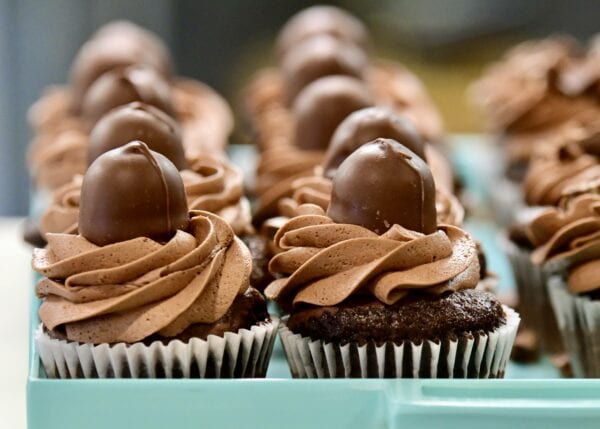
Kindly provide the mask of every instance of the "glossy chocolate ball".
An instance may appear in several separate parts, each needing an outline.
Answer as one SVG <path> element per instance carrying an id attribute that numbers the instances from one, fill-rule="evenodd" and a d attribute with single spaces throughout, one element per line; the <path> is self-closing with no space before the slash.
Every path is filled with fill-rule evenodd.
<path id="1" fill-rule="evenodd" d="M 170 79 L 173 73 L 172 61 L 165 45 L 153 34 L 132 23 L 124 21 L 116 21 L 103 27 L 88 41 L 80 49 L 71 68 L 70 78 L 73 97 L 73 107 L 76 112 L 80 112 L 82 101 L 89 88 L 100 76 L 109 71 L 120 69 L 137 64 L 145 65 L 155 70 L 165 78 Z"/>
<path id="2" fill-rule="evenodd" d="M 83 99 L 82 110 L 82 115 L 90 124 L 94 124 L 105 114 L 117 107 L 133 102 L 138 101 L 155 106 L 171 116 L 176 115 L 172 102 L 170 85 L 156 71 L 147 67 L 137 65 L 107 72 L 95 81 Z"/>
<path id="3" fill-rule="evenodd" d="M 98 121 L 91 133 L 88 148 L 88 165 L 105 152 L 119 147 L 134 140 L 141 140 L 152 150 L 165 156 L 180 170 L 186 169 L 187 164 L 182 143 L 180 127 L 174 119 L 156 107 L 140 102 L 133 102 L 112 110 Z"/>
<path id="4" fill-rule="evenodd" d="M 103 154 L 92 163 L 84 176 L 82 186 L 79 219 L 79 231 L 81 235 L 94 244 L 102 246 L 141 237 L 146 237 L 162 242 L 167 241 L 180 229 L 185 229 L 188 224 L 188 210 L 184 186 L 178 170 L 166 157 L 149 149 L 143 142 L 135 141 Z"/>
<path id="5" fill-rule="evenodd" d="M 355 78 L 344 76 L 328 76 L 316 80 L 305 87 L 295 100 L 293 107 L 295 122 L 294 142 L 296 146 L 304 150 L 326 150 L 333 134 L 338 125 L 352 112 L 373 105 L 373 99 L 366 85 L 361 81 Z"/>
<path id="6" fill-rule="evenodd" d="M 361 146 L 378 138 L 386 138 L 396 140 L 421 158 L 426 161 L 425 144 L 412 121 L 407 117 L 384 107 L 371 107 L 351 113 L 337 128 L 330 142 L 323 165 L 325 176 L 331 178 L 341 163 L 353 152 Z"/>
<path id="7" fill-rule="evenodd" d="M 377 139 L 358 148 L 341 164 L 333 178 L 331 200 L 327 213 L 336 223 L 347 223 L 363 226 L 379 234 L 384 233 L 395 224 L 410 230 L 426 234 L 434 233 L 437 228 L 434 179 L 428 166 L 421 158 L 399 143 L 390 139 Z"/>
<path id="8" fill-rule="evenodd" d="M 287 53 L 281 63 L 281 70 L 284 81 L 285 94 L 287 104 L 291 105 L 298 94 L 307 85 L 319 78 L 332 75 L 344 75 L 362 79 L 368 63 L 368 59 L 365 53 L 355 45 L 344 42 L 329 35 L 323 35 L 310 38 L 298 44 L 296 48 Z"/>
<path id="9" fill-rule="evenodd" d="M 368 40 L 368 33 L 366 28 L 358 19 L 347 12 L 335 6 L 317 5 L 303 10 L 291 17 L 282 28 L 278 36 L 276 44 L 278 54 L 282 57 L 288 52 L 293 49 L 301 42 L 311 37 L 318 35 L 326 34 L 346 42 L 354 44 L 362 48 L 366 47 Z"/>

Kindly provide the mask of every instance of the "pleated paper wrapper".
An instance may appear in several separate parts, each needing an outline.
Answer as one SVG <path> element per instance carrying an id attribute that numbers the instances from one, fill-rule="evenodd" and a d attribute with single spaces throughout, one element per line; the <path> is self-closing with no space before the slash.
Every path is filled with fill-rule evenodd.
<path id="1" fill-rule="evenodd" d="M 592 299 L 586 296 L 581 296 L 570 293 L 567 288 L 564 276 L 554 275 L 548 279 L 548 287 L 553 306 L 557 317 L 564 344 L 571 358 L 571 362 L 575 376 L 579 378 L 600 378 L 600 301 Z"/>
<path id="2" fill-rule="evenodd" d="M 466 333 L 455 340 L 438 341 L 424 341 L 420 344 L 406 341 L 400 345 L 390 342 L 379 345 L 373 342 L 362 345 L 354 343 L 341 344 L 329 343 L 304 337 L 289 330 L 285 324 L 286 319 L 282 319 L 279 331 L 283 346 L 292 375 L 297 378 L 502 378 L 509 358 L 520 320 L 519 314 L 507 307 L 503 307 L 506 314 L 506 323 L 489 333 Z"/>
<path id="3" fill-rule="evenodd" d="M 534 330 L 539 336 L 543 350 L 550 353 L 557 353 L 564 350 L 557 323 L 546 286 L 547 275 L 542 266 L 531 263 L 531 250 L 520 247 L 514 243 L 504 234 L 500 234 L 498 240 L 501 248 L 508 257 L 513 273 L 519 300 L 519 309 L 523 322 L 523 326 Z"/>
<path id="4" fill-rule="evenodd" d="M 248 329 L 242 329 L 237 332 L 226 332 L 223 337 L 210 334 L 205 341 L 194 337 L 187 342 L 172 340 L 166 344 L 156 341 L 149 345 L 142 343 L 127 344 L 123 343 L 94 345 L 50 338 L 40 325 L 35 333 L 36 346 L 46 373 L 49 378 L 252 378 L 265 377 L 277 332 L 279 323 L 276 317 L 269 322 L 255 325 Z"/>

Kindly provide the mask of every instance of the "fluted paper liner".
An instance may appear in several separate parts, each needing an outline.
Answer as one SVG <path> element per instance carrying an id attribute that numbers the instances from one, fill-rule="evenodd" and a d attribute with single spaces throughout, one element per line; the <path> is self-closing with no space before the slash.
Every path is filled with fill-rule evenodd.
<path id="1" fill-rule="evenodd" d="M 546 351 L 552 353 L 561 352 L 564 348 L 561 341 L 557 323 L 546 286 L 547 276 L 544 268 L 531 262 L 531 251 L 520 247 L 514 243 L 504 233 L 499 235 L 500 247 L 508 257 L 513 272 L 519 299 L 519 310 L 525 327 L 533 329 L 539 336 L 542 348 Z"/>
<path id="2" fill-rule="evenodd" d="M 54 339 L 47 335 L 40 324 L 35 333 L 36 346 L 48 378 L 252 378 L 265 377 L 276 336 L 279 320 L 273 317 L 270 322 L 255 325 L 248 329 L 242 329 L 237 332 L 226 332 L 223 337 L 210 334 L 205 341 L 194 337 L 187 342 L 173 340 L 166 344 L 156 341 L 149 345 L 143 343 L 127 344 L 123 343 L 94 345 Z"/>
<path id="3" fill-rule="evenodd" d="M 551 299 L 558 321 L 559 328 L 566 348 L 570 356 L 573 370 L 576 377 L 581 378 L 600 378 L 600 301 L 591 299 L 586 296 L 580 296 L 569 292 L 563 276 L 553 274 L 548 281 L 548 287 Z"/>
<path id="4" fill-rule="evenodd" d="M 406 341 L 401 344 L 389 342 L 379 345 L 372 341 L 361 346 L 356 343 L 338 344 L 315 340 L 294 333 L 287 328 L 284 318 L 278 330 L 293 378 L 471 378 L 502 378 L 509 358 L 520 320 L 519 315 L 509 307 L 503 307 L 506 314 L 506 323 L 490 333 L 466 333 L 455 340 L 436 341 L 424 341 L 420 344 Z"/>

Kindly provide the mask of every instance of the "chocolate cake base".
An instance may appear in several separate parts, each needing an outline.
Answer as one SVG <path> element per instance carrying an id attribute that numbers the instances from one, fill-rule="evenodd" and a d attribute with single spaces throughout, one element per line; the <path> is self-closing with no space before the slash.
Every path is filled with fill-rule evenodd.
<path id="1" fill-rule="evenodd" d="M 406 340 L 417 343 L 427 340 L 453 340 L 469 332 L 491 332 L 500 326 L 505 320 L 505 315 L 500 302 L 492 294 L 472 289 L 435 296 L 420 294 L 412 294 L 394 305 L 386 305 L 371 297 L 361 297 L 353 298 L 335 307 L 313 307 L 296 310 L 289 318 L 287 325 L 292 332 L 303 336 L 328 342 L 345 344 L 350 343 L 364 344 L 371 341 L 381 344 L 386 342 L 401 343 Z"/>
<path id="2" fill-rule="evenodd" d="M 272 256 L 269 245 L 269 241 L 266 237 L 256 234 L 248 234 L 240 237 L 249 249 L 252 256 L 253 264 L 250 280 L 251 286 L 261 292 L 268 286 L 270 282 L 274 280 L 268 269 L 269 262 Z"/>

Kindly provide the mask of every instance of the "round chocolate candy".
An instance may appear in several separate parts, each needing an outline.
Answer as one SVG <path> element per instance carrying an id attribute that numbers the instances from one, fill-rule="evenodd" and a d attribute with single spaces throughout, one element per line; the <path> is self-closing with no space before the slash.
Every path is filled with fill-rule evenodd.
<path id="1" fill-rule="evenodd" d="M 173 74 L 172 62 L 168 50 L 157 36 L 127 21 L 116 21 L 103 27 L 88 41 L 80 49 L 71 68 L 70 78 L 73 97 L 73 107 L 76 112 L 80 112 L 82 100 L 89 88 L 100 76 L 109 71 L 124 68 L 138 63 L 152 68 L 168 80 Z"/>
<path id="2" fill-rule="evenodd" d="M 79 231 L 81 235 L 94 244 L 102 246 L 141 237 L 146 237 L 159 241 L 167 241 L 180 229 L 185 229 L 188 224 L 188 210 L 185 192 L 181 177 L 176 167 L 164 156 L 149 149 L 143 142 L 135 141 L 105 153 L 96 159 L 90 166 L 84 176 L 82 186 L 79 219 Z"/>
<path id="3" fill-rule="evenodd" d="M 171 92 L 169 84 L 153 69 L 143 66 L 136 65 L 122 69 L 114 70 L 104 74 L 93 83 L 83 100 L 82 109 L 82 116 L 87 119 L 90 124 L 94 124 L 105 114 L 114 108 L 135 101 L 140 101 L 155 106 L 171 116 L 176 115 L 171 99 Z"/>
<path id="4" fill-rule="evenodd" d="M 331 200 L 327 213 L 335 222 L 361 225 L 381 235 L 395 224 L 410 230 L 426 234 L 434 233 L 437 228 L 434 179 L 428 166 L 420 157 L 396 141 L 389 139 L 377 139 L 358 148 L 340 165 L 333 179 L 332 186 Z"/>
<path id="5" fill-rule="evenodd" d="M 281 63 L 281 70 L 284 82 L 286 101 L 290 106 L 298 94 L 306 85 L 321 77 L 332 75 L 343 75 L 355 77 L 361 79 L 368 64 L 368 59 L 365 53 L 355 45 L 344 42 L 329 35 L 320 35 L 308 39 L 298 44 L 296 48 L 286 54 Z"/>
<path id="6" fill-rule="evenodd" d="M 339 166 L 351 153 L 364 144 L 379 138 L 386 138 L 396 140 L 420 157 L 426 162 L 425 145 L 415 126 L 409 118 L 384 107 L 371 107 L 356 111 L 347 116 L 335 131 L 328 148 L 323 164 L 325 177 L 332 178 Z"/>
<path id="7" fill-rule="evenodd" d="M 88 147 L 88 165 L 105 152 L 119 147 L 129 142 L 136 140 L 142 141 L 152 150 L 165 156 L 180 170 L 186 169 L 187 164 L 181 139 L 180 127 L 174 119 L 156 107 L 140 102 L 133 102 L 112 110 L 101 118 L 92 130 Z"/>
<path id="8" fill-rule="evenodd" d="M 372 105 L 373 101 L 370 92 L 364 83 L 355 78 L 344 76 L 328 76 L 316 80 L 304 88 L 295 100 L 292 110 L 295 118 L 295 128 L 294 137 L 295 145 L 304 150 L 326 150 L 333 134 L 338 125 L 352 112 Z"/>
<path id="9" fill-rule="evenodd" d="M 358 19 L 347 12 L 335 6 L 318 5 L 305 9 L 291 17 L 282 28 L 278 36 L 276 44 L 278 54 L 282 57 L 288 52 L 293 49 L 301 42 L 316 35 L 327 34 L 345 42 L 352 43 L 362 48 L 366 47 L 368 39 L 368 33 L 366 28 Z"/>

